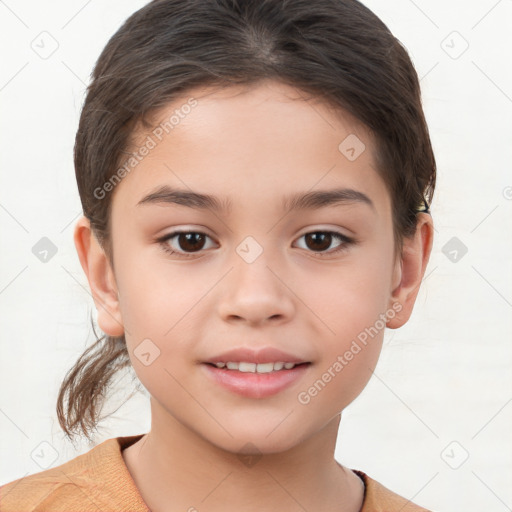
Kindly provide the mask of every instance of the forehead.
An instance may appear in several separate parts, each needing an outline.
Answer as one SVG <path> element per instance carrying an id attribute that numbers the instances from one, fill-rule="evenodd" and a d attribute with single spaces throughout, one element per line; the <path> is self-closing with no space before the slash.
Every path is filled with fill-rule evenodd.
<path id="1" fill-rule="evenodd" d="M 368 129 L 347 113 L 293 87 L 275 81 L 263 81 L 252 86 L 204 87 L 192 89 L 158 111 L 151 116 L 152 128 L 144 129 L 139 125 L 133 135 L 130 151 L 136 154 L 146 145 L 151 147 L 114 190 L 114 196 L 123 196 L 122 203 L 133 207 L 159 186 L 167 185 L 177 188 L 198 191 L 217 196 L 230 207 L 249 199 L 258 201 L 263 206 L 275 198 L 283 204 L 283 197 L 307 190 L 344 187 L 358 190 L 372 198 L 377 208 L 384 185 L 375 169 L 374 157 L 374 142 Z"/>

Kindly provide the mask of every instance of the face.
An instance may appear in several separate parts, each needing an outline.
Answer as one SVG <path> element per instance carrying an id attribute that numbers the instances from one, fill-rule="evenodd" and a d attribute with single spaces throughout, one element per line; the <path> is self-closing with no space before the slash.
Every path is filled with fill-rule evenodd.
<path id="1" fill-rule="evenodd" d="M 354 119 L 300 93 L 296 89 L 274 82 L 264 82 L 249 88 L 195 89 L 158 113 L 158 121 L 168 120 L 178 109 L 170 130 L 136 132 L 135 147 L 141 147 L 152 138 L 154 146 L 113 191 L 111 216 L 115 280 L 119 296 L 119 313 L 132 363 L 139 378 L 152 397 L 153 422 L 182 426 L 221 448 L 234 451 L 251 441 L 263 454 L 291 448 L 326 427 L 365 387 L 378 360 L 386 321 L 397 311 L 391 295 L 398 276 L 393 254 L 392 209 L 386 186 L 375 170 L 372 138 Z M 297 363 L 290 370 L 271 363 Z M 191 196 L 191 192 L 212 197 L 208 200 Z"/>

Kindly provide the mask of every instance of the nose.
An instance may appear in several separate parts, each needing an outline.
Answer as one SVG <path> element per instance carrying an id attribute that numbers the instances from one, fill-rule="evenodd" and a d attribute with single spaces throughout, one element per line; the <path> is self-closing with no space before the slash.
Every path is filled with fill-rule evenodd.
<path id="1" fill-rule="evenodd" d="M 222 288 L 219 292 L 218 311 L 224 321 L 234 323 L 246 323 L 254 326 L 271 322 L 276 323 L 284 323 L 289 321 L 293 316 L 295 309 L 293 287 L 286 276 L 280 275 L 277 264 L 272 264 L 272 260 L 266 256 L 265 251 L 251 264 L 241 259 L 234 261 L 234 267 L 224 281 Z"/>

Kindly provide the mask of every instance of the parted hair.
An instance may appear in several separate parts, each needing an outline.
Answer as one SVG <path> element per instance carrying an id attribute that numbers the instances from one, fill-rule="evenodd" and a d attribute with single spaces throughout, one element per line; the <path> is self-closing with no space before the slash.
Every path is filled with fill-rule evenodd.
<path id="1" fill-rule="evenodd" d="M 98 195 L 127 157 L 136 126 L 151 127 L 150 116 L 194 87 L 250 85 L 264 79 L 272 79 L 292 86 L 347 112 L 369 129 L 375 143 L 374 160 L 391 198 L 395 254 L 401 254 L 404 238 L 415 235 L 418 211 L 429 211 L 436 182 L 436 163 L 423 110 L 418 75 L 406 49 L 375 14 L 356 0 L 153 0 L 129 17 L 107 43 L 94 67 L 81 112 L 74 148 L 74 161 L 77 184 L 84 215 L 113 267 L 110 214 L 112 193 Z M 69 438 L 79 433 L 89 437 L 96 425 L 114 374 L 131 365 L 124 337 L 103 335 L 87 348 L 63 379 L 57 399 L 57 415 L 61 427 Z"/>

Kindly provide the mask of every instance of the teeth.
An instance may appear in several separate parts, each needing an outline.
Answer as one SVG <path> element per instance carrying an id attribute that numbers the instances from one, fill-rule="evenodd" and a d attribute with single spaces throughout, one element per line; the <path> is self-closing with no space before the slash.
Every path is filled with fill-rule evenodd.
<path id="1" fill-rule="evenodd" d="M 260 363 L 256 365 L 256 372 L 259 373 L 268 373 L 273 371 L 274 369 L 274 363 L 270 362 L 271 363 Z"/>
<path id="2" fill-rule="evenodd" d="M 238 365 L 238 370 L 241 372 L 255 372 L 256 370 L 256 366 L 258 366 L 254 363 L 240 362 Z"/>
<path id="3" fill-rule="evenodd" d="M 288 363 L 280 362 L 259 363 L 241 362 L 218 362 L 214 364 L 218 368 L 226 368 L 229 370 L 237 370 L 241 372 L 260 373 L 269 373 L 273 371 L 278 371 L 283 369 L 292 369 L 297 363 L 286 362 Z"/>

